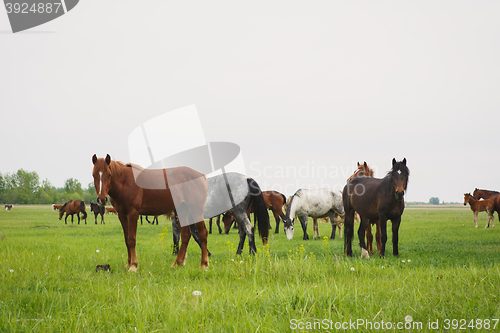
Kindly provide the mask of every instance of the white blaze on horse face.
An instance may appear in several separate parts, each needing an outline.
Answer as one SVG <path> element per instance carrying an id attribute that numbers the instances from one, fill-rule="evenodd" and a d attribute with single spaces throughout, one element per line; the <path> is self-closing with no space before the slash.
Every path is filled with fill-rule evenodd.
<path id="1" fill-rule="evenodd" d="M 288 240 L 289 240 L 293 239 L 294 230 L 293 223 L 292 221 L 292 225 L 289 227 L 284 227 L 284 230 Z"/>
<path id="2" fill-rule="evenodd" d="M 99 172 L 99 195 L 103 194 L 102 193 L 102 176 L 103 172 Z"/>
<path id="3" fill-rule="evenodd" d="M 401 174 L 401 170 L 397 170 L 397 173 L 400 175 Z"/>

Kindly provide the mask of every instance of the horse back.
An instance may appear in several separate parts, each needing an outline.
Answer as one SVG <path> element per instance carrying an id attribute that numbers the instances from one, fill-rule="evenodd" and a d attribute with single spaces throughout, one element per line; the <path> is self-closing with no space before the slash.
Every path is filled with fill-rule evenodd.
<path id="1" fill-rule="evenodd" d="M 136 209 L 141 215 L 155 215 L 168 214 L 174 211 L 176 207 L 174 202 L 184 202 L 191 207 L 193 202 L 205 202 L 207 190 L 206 185 L 206 179 L 204 175 L 188 167 L 180 167 L 164 169 L 150 170 L 141 170 L 139 174 L 135 177 L 131 166 L 124 171 L 124 178 L 121 183 L 116 185 L 116 190 L 110 195 L 112 202 L 118 213 L 127 214 L 132 207 Z M 174 192 L 175 200 L 172 195 Z"/>

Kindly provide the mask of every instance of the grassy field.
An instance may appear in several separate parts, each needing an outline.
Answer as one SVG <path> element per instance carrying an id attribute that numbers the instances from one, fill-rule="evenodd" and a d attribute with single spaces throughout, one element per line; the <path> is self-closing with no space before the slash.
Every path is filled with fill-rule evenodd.
<path id="1" fill-rule="evenodd" d="M 271 236 L 269 245 L 264 247 L 259 239 L 257 256 L 249 256 L 247 245 L 243 256 L 235 256 L 238 239 L 237 230 L 231 230 L 230 235 L 209 234 L 210 266 L 208 270 L 199 270 L 200 251 L 195 242 L 190 243 L 186 267 L 169 269 L 173 262 L 171 226 L 162 216 L 159 226 L 139 225 L 137 250 L 140 267 L 136 273 L 128 273 L 124 268 L 127 256 L 121 227 L 116 216 L 105 216 L 106 225 L 95 225 L 89 214 L 88 224 L 65 224 L 49 206 L 17 206 L 10 212 L 0 211 L 0 332 L 198 332 L 278 332 L 291 331 L 408 332 L 500 332 L 500 222 L 495 229 L 484 229 L 486 214 L 480 215 L 479 228 L 474 228 L 472 213 L 468 208 L 406 209 L 400 231 L 400 257 L 361 259 L 357 240 L 353 241 L 354 259 L 343 256 L 343 238 L 302 241 L 302 230 L 296 225 L 294 240 L 288 241 L 283 233 Z M 112 272 L 95 271 L 97 264 L 110 264 Z M 330 225 L 320 223 L 321 236 L 329 236 Z M 392 245 L 388 241 L 388 253 L 392 253 Z M 193 291 L 200 291 L 202 295 L 193 295 Z M 308 233 L 312 237 L 312 222 Z"/>

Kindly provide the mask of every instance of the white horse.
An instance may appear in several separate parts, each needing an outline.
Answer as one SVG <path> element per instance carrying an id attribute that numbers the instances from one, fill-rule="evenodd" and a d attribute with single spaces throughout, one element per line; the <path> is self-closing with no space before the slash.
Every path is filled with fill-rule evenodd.
<path id="1" fill-rule="evenodd" d="M 339 191 L 334 191 L 327 189 L 300 189 L 292 196 L 287 208 L 284 223 L 285 234 L 290 241 L 293 237 L 294 229 L 293 225 L 295 216 L 296 214 L 299 219 L 304 233 L 303 240 L 308 240 L 309 238 L 307 231 L 308 216 L 319 217 L 328 216 L 332 225 L 332 233 L 330 238 L 334 240 L 336 227 L 335 219 L 337 215 L 344 215 L 344 211 L 342 197 L 342 193 Z"/>

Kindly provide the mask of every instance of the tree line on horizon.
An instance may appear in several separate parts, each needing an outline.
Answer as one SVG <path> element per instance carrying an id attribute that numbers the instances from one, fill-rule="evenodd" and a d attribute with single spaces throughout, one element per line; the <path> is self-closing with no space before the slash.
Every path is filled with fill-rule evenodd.
<path id="1" fill-rule="evenodd" d="M 71 200 L 82 200 L 87 203 L 95 201 L 96 195 L 95 187 L 93 183 L 89 183 L 87 188 L 83 189 L 81 183 L 77 180 L 72 178 L 66 179 L 64 187 L 54 187 L 48 179 L 41 181 L 37 172 L 35 171 L 30 172 L 20 168 L 17 172 L 12 174 L 8 173 L 2 174 L 0 171 L 0 204 L 62 204 Z"/>

